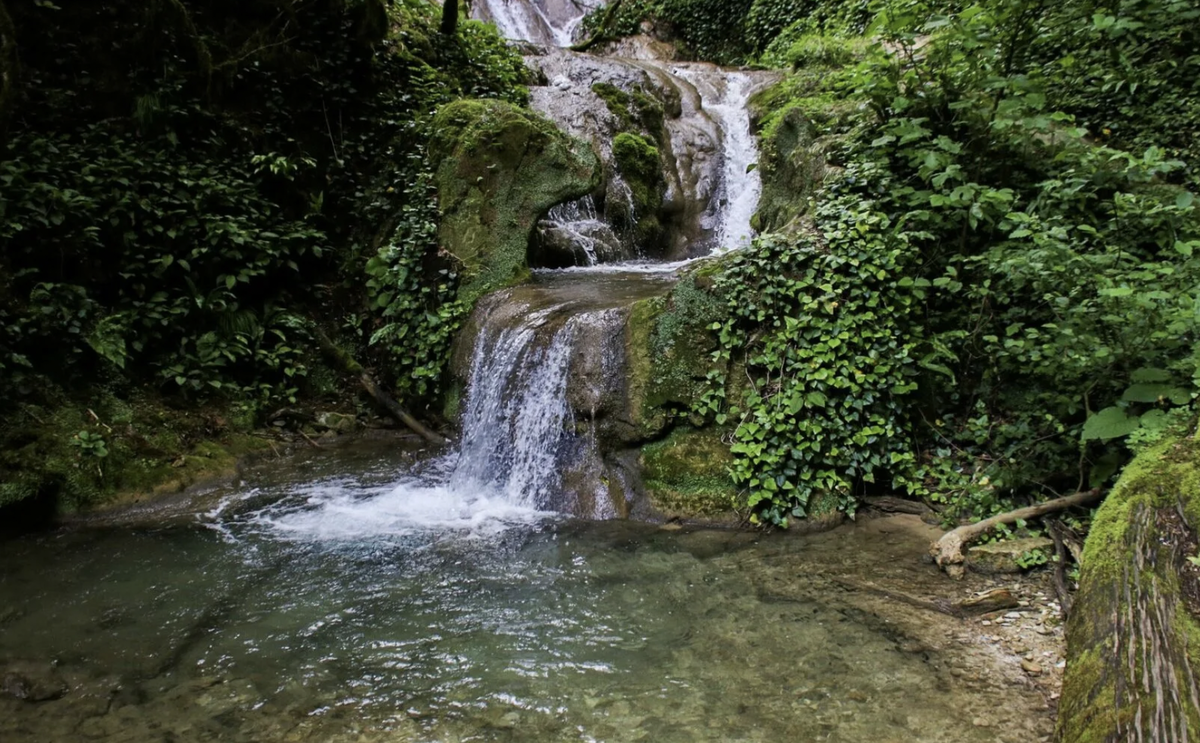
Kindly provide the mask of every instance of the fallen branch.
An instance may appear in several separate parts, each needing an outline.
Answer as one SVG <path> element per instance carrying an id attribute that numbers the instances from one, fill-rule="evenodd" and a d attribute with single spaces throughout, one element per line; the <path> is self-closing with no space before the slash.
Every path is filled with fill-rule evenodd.
<path id="1" fill-rule="evenodd" d="M 955 602 L 943 599 L 935 600 L 927 600 L 897 591 L 876 586 L 869 583 L 861 583 L 837 577 L 830 577 L 832 582 L 847 590 L 869 593 L 891 601 L 896 601 L 919 609 L 934 612 L 961 619 L 982 614 L 1017 608 L 1020 604 L 1007 588 L 995 589 L 978 596 Z"/>
<path id="2" fill-rule="evenodd" d="M 431 443 L 437 445 L 444 445 L 449 443 L 447 439 L 434 432 L 419 422 L 383 390 L 366 369 L 356 360 L 342 349 L 337 346 L 318 328 L 314 325 L 312 329 L 319 346 L 326 356 L 342 370 L 358 377 L 361 385 L 374 399 L 398 421 Z"/>
<path id="3" fill-rule="evenodd" d="M 1020 520 L 1029 520 L 1077 506 L 1084 505 L 1099 499 L 1101 495 L 1099 488 L 1061 498 L 1038 505 L 1019 509 L 1003 514 L 997 515 L 971 525 L 963 526 L 948 532 L 930 546 L 930 552 L 937 564 L 953 578 L 961 578 L 964 570 L 965 548 L 974 541 L 999 525 L 1010 524 Z"/>

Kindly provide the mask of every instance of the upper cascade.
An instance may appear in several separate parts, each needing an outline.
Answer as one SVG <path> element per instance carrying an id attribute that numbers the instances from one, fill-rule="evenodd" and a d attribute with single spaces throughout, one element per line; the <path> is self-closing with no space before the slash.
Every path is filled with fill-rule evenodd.
<path id="1" fill-rule="evenodd" d="M 534 267 L 560 269 L 649 262 L 667 266 L 744 246 L 755 236 L 750 223 L 761 195 L 757 147 L 748 110 L 749 97 L 775 77 L 769 72 L 727 70 L 712 64 L 675 61 L 672 45 L 637 36 L 604 47 L 599 53 L 577 53 L 565 49 L 579 40 L 581 25 L 595 0 L 484 0 L 474 5 L 474 17 L 495 23 L 504 37 L 543 47 L 525 59 L 545 82 L 531 90 L 531 106 L 557 124 L 564 132 L 590 143 L 605 164 L 604 188 L 580 201 L 553 209 L 541 222 L 529 257 Z"/>
<path id="2" fill-rule="evenodd" d="M 546 46 L 570 47 L 575 41 L 575 36 L 585 16 L 593 9 L 579 0 L 484 0 L 473 5 L 472 14 L 480 20 L 494 23 L 505 38 Z"/>

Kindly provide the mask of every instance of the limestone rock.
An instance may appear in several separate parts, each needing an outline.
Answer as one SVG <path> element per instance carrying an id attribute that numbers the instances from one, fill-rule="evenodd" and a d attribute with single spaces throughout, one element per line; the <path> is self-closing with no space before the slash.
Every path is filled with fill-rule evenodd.
<path id="1" fill-rule="evenodd" d="M 497 100 L 460 100 L 443 107 L 434 119 L 430 155 L 436 164 L 435 183 L 443 217 L 439 229 L 440 244 L 465 264 L 459 298 L 471 303 L 487 292 L 516 284 L 528 275 L 527 254 L 536 223 L 551 207 L 590 194 L 600 186 L 601 171 L 595 156 L 587 144 L 562 133 L 551 122 L 530 111 Z"/>
<path id="2" fill-rule="evenodd" d="M 1019 573 L 1024 570 L 1019 563 L 1023 556 L 1036 550 L 1051 551 L 1055 548 L 1052 540 L 1045 538 L 1025 538 L 975 546 L 966 551 L 966 565 L 972 571 L 986 574 Z"/>

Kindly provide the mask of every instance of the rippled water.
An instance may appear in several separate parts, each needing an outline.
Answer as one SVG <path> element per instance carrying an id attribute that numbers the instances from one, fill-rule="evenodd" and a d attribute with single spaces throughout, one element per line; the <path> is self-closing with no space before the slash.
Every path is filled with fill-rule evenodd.
<path id="1" fill-rule="evenodd" d="M 56 533 L 6 543 L 0 569 L 0 660 L 52 661 L 72 690 L 57 702 L 0 701 L 0 741 L 118 740 L 127 741 L 947 741 L 1038 740 L 1019 690 L 1004 691 L 1012 718 L 998 728 L 972 726 L 970 719 L 997 706 L 997 689 L 955 681 L 953 653 L 934 653 L 897 621 L 857 606 L 819 575 L 883 569 L 904 582 L 930 580 L 929 567 L 890 556 L 913 538 L 870 527 L 803 539 L 721 531 L 666 531 L 647 524 L 568 521 L 475 495 L 424 487 L 416 477 L 397 483 L 397 457 L 382 454 L 348 477 L 338 456 L 314 454 L 313 462 L 293 465 L 276 484 L 246 485 L 222 495 L 208 517 L 164 529 L 109 528 Z"/>

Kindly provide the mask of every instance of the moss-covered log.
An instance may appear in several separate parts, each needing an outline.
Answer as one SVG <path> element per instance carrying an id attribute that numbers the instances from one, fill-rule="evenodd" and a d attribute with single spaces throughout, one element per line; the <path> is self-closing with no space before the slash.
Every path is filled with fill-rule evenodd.
<path id="1" fill-rule="evenodd" d="M 1200 569 L 1187 560 L 1197 553 L 1196 529 L 1200 522 L 1200 441 L 1169 441 L 1142 454 L 1129 466 L 1098 512 L 1084 551 L 1080 587 L 1068 625 L 1068 664 L 1060 709 L 1059 738 L 1064 743 L 1094 743 L 1122 741 L 1200 741 L 1200 685 L 1196 682 L 1200 655 Z"/>

